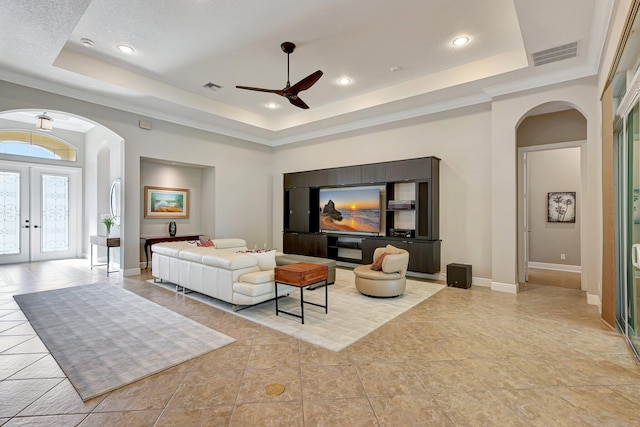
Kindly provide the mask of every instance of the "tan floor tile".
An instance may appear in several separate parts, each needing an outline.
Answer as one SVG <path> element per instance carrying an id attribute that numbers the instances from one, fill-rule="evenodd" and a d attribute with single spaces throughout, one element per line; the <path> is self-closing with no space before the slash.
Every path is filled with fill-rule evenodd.
<path id="1" fill-rule="evenodd" d="M 453 390 L 482 390 L 486 388 L 480 379 L 475 376 L 470 363 L 468 360 L 452 360 L 449 361 L 408 362 L 407 365 L 411 368 L 428 392 L 437 392 Z"/>
<path id="2" fill-rule="evenodd" d="M 274 427 L 279 427 L 284 426 L 291 427 L 307 425 L 310 424 L 303 424 L 302 402 L 298 401 L 292 402 L 256 403 L 239 404 L 235 409 L 229 427 L 236 427 L 255 426 Z"/>
<path id="3" fill-rule="evenodd" d="M 287 343 L 289 344 L 259 345 L 253 346 L 247 364 L 247 368 L 258 369 L 266 369 L 281 366 L 285 366 L 298 367 L 300 364 L 299 347 L 297 343 Z"/>
<path id="4" fill-rule="evenodd" d="M 274 368 L 256 370 L 252 369 L 247 369 L 244 374 L 237 399 L 238 404 L 262 402 L 295 401 L 302 401 L 301 377 L 300 368 L 283 366 Z M 273 396 L 266 393 L 266 387 L 273 383 L 282 385 L 286 388 L 282 394 Z"/>
<path id="5" fill-rule="evenodd" d="M 251 351 L 251 346 L 228 345 L 194 359 L 190 371 L 215 372 L 226 369 L 244 368 L 249 358 Z"/>
<path id="6" fill-rule="evenodd" d="M 364 389 L 354 366 L 332 365 L 325 366 L 307 366 L 301 367 L 302 377 L 302 385 L 303 397 L 306 400 L 321 399 L 334 399 L 360 397 L 365 397 Z"/>
<path id="7" fill-rule="evenodd" d="M 227 405 L 219 406 L 204 408 L 169 408 L 162 412 L 154 427 L 170 427 L 181 426 L 198 427 L 221 426 L 228 426 L 233 412 L 233 406 Z"/>
<path id="8" fill-rule="evenodd" d="M 565 400 L 577 407 L 581 409 L 586 413 L 597 420 L 602 425 L 619 425 L 623 426 L 627 425 L 631 426 L 640 424 L 640 412 L 638 409 L 637 397 L 633 400 L 628 400 L 626 397 L 607 387 L 565 387 L 552 389 L 552 391 L 557 397 Z"/>
<path id="9" fill-rule="evenodd" d="M 106 413 L 92 413 L 87 416 L 82 423 L 79 424 L 79 427 L 97 427 L 114 426 L 149 427 L 153 426 L 161 413 L 161 410 L 151 410 L 147 411 L 114 412 Z"/>
<path id="10" fill-rule="evenodd" d="M 119 388 L 107 394 L 100 404 L 95 408 L 94 412 L 113 412 L 139 410 L 160 409 L 164 408 L 186 375 L 186 372 L 167 372 L 165 371 L 127 385 Z"/>
<path id="11" fill-rule="evenodd" d="M 378 364 L 357 365 L 357 371 L 366 393 L 368 397 L 379 396 L 392 396 L 397 395 L 420 394 L 425 393 L 425 389 L 413 370 L 403 363 L 391 363 L 387 364 L 377 363 Z"/>
<path id="12" fill-rule="evenodd" d="M 636 401 L 640 395 L 640 385 L 621 385 L 617 386 L 609 386 L 608 388 L 614 391 L 632 401 Z M 640 423 L 640 416 L 639 421 Z"/>
<path id="13" fill-rule="evenodd" d="M 371 404 L 381 427 L 412 426 L 440 426 L 453 427 L 454 425 L 442 409 L 438 406 L 430 395 L 422 394 L 424 395 L 412 395 L 370 398 Z"/>
<path id="14" fill-rule="evenodd" d="M 351 359 L 346 351 L 336 352 L 308 343 L 300 340 L 299 348 L 300 352 L 300 362 L 301 366 L 333 365 L 342 365 L 351 363 Z"/>
<path id="15" fill-rule="evenodd" d="M 526 390 L 493 390 L 492 393 L 513 412 L 521 419 L 525 421 L 530 425 L 534 426 L 600 426 L 599 421 L 590 416 L 581 409 L 571 404 L 564 399 L 560 399 L 548 389 L 530 389 Z"/>
<path id="16" fill-rule="evenodd" d="M 239 369 L 228 369 L 216 373 L 206 374 L 199 372 L 191 372 L 187 374 L 169 402 L 168 406 L 174 408 L 199 408 L 220 405 L 227 405 L 234 404 L 237 397 L 243 374 L 243 370 Z"/>
<path id="17" fill-rule="evenodd" d="M 55 415 L 31 417 L 20 417 L 14 418 L 3 426 L 10 427 L 16 427 L 20 426 L 31 427 L 50 427 L 73 426 L 77 425 L 87 416 L 84 414 L 70 414 L 66 415 Z"/>
<path id="18" fill-rule="evenodd" d="M 585 304 L 584 292 L 529 284 L 517 295 L 505 294 L 474 286 L 468 290 L 447 288 L 342 351 L 332 352 L 298 340 L 231 314 L 204 305 L 184 295 L 145 283 L 151 276 L 148 271 L 137 277 L 104 276 L 103 272 L 90 272 L 87 260 L 68 260 L 52 262 L 4 266 L 0 270 L 0 324 L 21 318 L 12 294 L 107 281 L 131 290 L 236 339 L 235 343 L 157 374 L 184 380 L 180 383 L 144 380 L 84 403 L 67 379 L 0 380 L 0 425 L 19 412 L 12 422 L 64 423 L 58 415 L 86 416 L 85 425 L 152 425 L 160 414 L 157 425 L 298 425 L 424 425 L 476 426 L 481 425 L 594 425 L 638 425 L 638 419 L 631 416 L 640 393 L 640 364 L 636 362 L 621 336 L 603 326 L 596 307 Z M 0 356 L 20 356 L 16 359 L 0 359 L 0 371 L 5 368 L 1 361 L 9 361 L 11 375 L 21 371 L 23 376 L 49 375 L 26 353 L 44 351 L 28 321 L 0 332 Z M 271 379 L 287 384 L 284 396 L 267 397 L 264 388 Z M 427 390 L 421 394 L 401 394 L 417 390 Z M 152 408 L 148 411 L 126 410 Z"/>
<path id="19" fill-rule="evenodd" d="M 434 400 L 456 426 L 472 426 L 476 427 L 485 426 L 489 427 L 502 426 L 530 427 L 529 423 L 519 417 L 517 413 L 513 412 L 494 395 L 488 391 L 469 392 L 463 391 L 450 391 L 445 393 L 437 393 L 433 395 Z"/>
<path id="20" fill-rule="evenodd" d="M 366 398 L 347 398 L 343 399 L 315 400 L 305 400 L 304 405 L 304 426 L 332 426 L 369 427 L 377 425 L 377 420 L 370 403 Z"/>
<path id="21" fill-rule="evenodd" d="M 511 364 L 510 359 L 468 359 L 465 364 L 473 373 L 474 377 L 478 379 L 484 389 L 500 389 L 505 388 L 518 389 L 535 387 L 537 383 L 535 379 L 531 377 L 521 370 Z"/>

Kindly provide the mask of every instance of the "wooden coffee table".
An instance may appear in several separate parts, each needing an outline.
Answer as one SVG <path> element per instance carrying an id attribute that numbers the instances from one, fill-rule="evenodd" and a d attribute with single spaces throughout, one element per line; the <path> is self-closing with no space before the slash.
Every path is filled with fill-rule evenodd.
<path id="1" fill-rule="evenodd" d="M 308 304 L 320 307 L 325 309 L 325 313 L 328 313 L 328 287 L 327 283 L 328 273 L 328 267 L 324 265 L 305 263 L 295 263 L 290 265 L 276 266 L 274 271 L 275 275 L 276 309 L 276 317 L 280 313 L 287 314 L 301 319 L 301 323 L 304 324 L 304 304 Z M 301 315 L 285 311 L 279 309 L 278 300 L 278 283 L 299 287 L 300 289 L 300 301 Z M 304 301 L 304 289 L 312 285 L 317 284 L 324 281 L 325 292 L 325 304 L 323 305 L 312 302 Z"/>

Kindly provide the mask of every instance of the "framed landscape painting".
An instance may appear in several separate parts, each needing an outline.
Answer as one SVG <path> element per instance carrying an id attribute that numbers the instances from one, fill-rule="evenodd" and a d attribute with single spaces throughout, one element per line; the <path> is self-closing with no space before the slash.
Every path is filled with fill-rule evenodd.
<path id="1" fill-rule="evenodd" d="M 547 222 L 564 223 L 575 223 L 576 219 L 576 192 L 549 192 L 547 202 Z"/>
<path id="2" fill-rule="evenodd" d="M 144 218 L 174 218 L 176 219 L 189 217 L 189 189 L 172 188 L 145 186 L 144 191 L 145 195 Z"/>

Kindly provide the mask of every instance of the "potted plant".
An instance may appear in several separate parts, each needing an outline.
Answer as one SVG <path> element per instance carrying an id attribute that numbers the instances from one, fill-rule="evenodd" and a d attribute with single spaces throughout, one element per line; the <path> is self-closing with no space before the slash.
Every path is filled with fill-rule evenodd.
<path id="1" fill-rule="evenodd" d="M 105 225 L 106 229 L 106 237 L 110 237 L 111 228 L 115 223 L 115 221 L 113 217 L 109 214 L 105 214 L 101 215 L 101 222 Z"/>

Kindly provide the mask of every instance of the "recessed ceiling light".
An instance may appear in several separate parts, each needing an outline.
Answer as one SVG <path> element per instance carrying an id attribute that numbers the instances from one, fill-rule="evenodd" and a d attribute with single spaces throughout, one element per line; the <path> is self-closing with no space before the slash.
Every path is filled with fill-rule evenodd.
<path id="1" fill-rule="evenodd" d="M 279 105 L 273 102 L 269 102 L 271 103 L 266 104 L 266 107 L 270 109 L 276 109 L 280 106 Z"/>
<path id="2" fill-rule="evenodd" d="M 90 47 L 94 46 L 94 41 L 90 39 L 86 38 L 81 38 L 81 40 L 80 40 L 83 46 Z"/>
<path id="3" fill-rule="evenodd" d="M 470 39 L 468 36 L 459 36 L 461 37 L 457 37 L 452 41 L 452 45 L 456 47 L 460 47 L 465 45 L 469 43 Z"/>
<path id="4" fill-rule="evenodd" d="M 132 54 L 134 51 L 135 50 L 131 47 L 127 45 L 122 44 L 117 46 L 118 50 L 119 50 L 123 53 L 128 54 Z"/>
<path id="5" fill-rule="evenodd" d="M 348 77 L 345 76 L 338 79 L 338 83 L 341 85 L 347 85 L 351 84 L 352 80 Z"/>
<path id="6" fill-rule="evenodd" d="M 400 66 L 392 66 L 390 69 L 391 72 L 397 72 L 402 70 L 402 67 Z"/>

